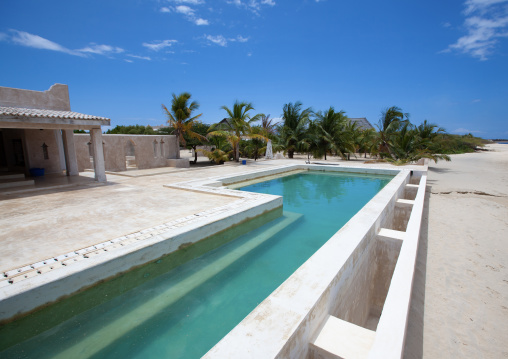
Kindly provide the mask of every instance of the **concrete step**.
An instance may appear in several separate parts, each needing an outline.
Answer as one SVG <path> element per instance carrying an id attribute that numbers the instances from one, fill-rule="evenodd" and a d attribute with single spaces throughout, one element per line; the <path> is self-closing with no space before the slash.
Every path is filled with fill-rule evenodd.
<path id="1" fill-rule="evenodd" d="M 10 173 L 8 174 L 0 174 L 0 181 L 2 181 L 12 179 L 24 179 L 25 177 L 26 176 L 22 173 Z"/>
<path id="2" fill-rule="evenodd" d="M 23 178 L 17 179 L 10 179 L 4 180 L 0 179 L 0 189 L 3 189 L 16 187 L 27 186 L 33 186 L 34 184 L 34 180 L 32 179 L 27 179 Z"/>
<path id="3" fill-rule="evenodd" d="M 252 239 L 225 253 L 219 251 L 212 254 L 213 261 L 197 262 L 195 267 L 185 271 L 175 279 L 173 285 L 164 290 L 156 292 L 142 304 L 138 306 L 133 306 L 128 310 L 118 314 L 113 321 L 79 341 L 64 352 L 59 353 L 60 358 L 72 357 L 72 353 L 78 352 L 85 353 L 87 357 L 92 357 L 113 342 L 136 327 L 145 323 L 158 315 L 172 304 L 179 300 L 187 294 L 237 261 L 242 260 L 243 256 L 263 243 L 272 238 L 279 232 L 303 216 L 298 213 L 284 212 L 284 218 L 280 221 L 262 232 Z"/>

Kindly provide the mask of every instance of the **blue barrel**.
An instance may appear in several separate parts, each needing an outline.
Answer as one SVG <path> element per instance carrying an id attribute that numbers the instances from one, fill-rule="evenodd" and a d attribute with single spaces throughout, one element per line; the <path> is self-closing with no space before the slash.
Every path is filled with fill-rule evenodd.
<path id="1" fill-rule="evenodd" d="M 242 160 L 242 165 L 246 165 L 246 160 Z"/>

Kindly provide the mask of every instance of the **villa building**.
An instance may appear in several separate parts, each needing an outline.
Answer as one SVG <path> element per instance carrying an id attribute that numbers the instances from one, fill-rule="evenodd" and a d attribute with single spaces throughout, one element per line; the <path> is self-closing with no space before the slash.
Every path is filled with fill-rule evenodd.
<path id="1" fill-rule="evenodd" d="M 44 169 L 44 174 L 61 173 L 65 172 L 67 176 L 77 176 L 79 173 L 73 133 L 75 129 L 89 130 L 91 138 L 91 150 L 96 181 L 105 182 L 106 177 L 102 141 L 101 125 L 110 125 L 110 119 L 104 117 L 92 116 L 71 111 L 67 85 L 56 84 L 46 91 L 36 91 L 4 87 L 0 87 L 0 169 L 8 172 L 29 174 L 31 169 Z"/>

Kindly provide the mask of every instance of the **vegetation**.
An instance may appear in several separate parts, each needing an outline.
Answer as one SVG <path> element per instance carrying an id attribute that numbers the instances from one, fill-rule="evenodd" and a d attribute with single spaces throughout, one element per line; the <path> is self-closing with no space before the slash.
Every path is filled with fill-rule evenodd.
<path id="1" fill-rule="evenodd" d="M 196 101 L 190 102 L 190 94 L 185 92 L 177 96 L 173 94 L 171 109 L 162 106 L 168 117 L 168 127 L 155 131 L 149 126 L 117 126 L 105 133 L 132 134 L 176 134 L 178 153 L 181 145 L 195 151 L 194 163 L 197 163 L 197 151 L 202 151 L 213 163 L 223 163 L 229 160 L 239 161 L 240 157 L 257 159 L 263 156 L 266 151 L 267 141 L 271 139 L 274 152 L 282 151 L 291 159 L 295 153 L 305 153 L 310 157 L 327 159 L 329 155 L 338 156 L 347 160 L 358 156 L 393 163 L 399 165 L 416 162 L 424 158 L 449 161 L 452 154 L 476 151 L 487 142 L 470 134 L 462 136 L 447 134 L 444 129 L 426 120 L 419 125 L 412 124 L 408 114 L 395 105 L 382 111 L 376 129 L 372 128 L 364 129 L 356 122 L 349 119 L 344 110 L 336 111 L 332 105 L 325 111 L 314 112 L 310 107 L 304 109 L 300 101 L 286 103 L 282 109 L 281 121 L 277 123 L 267 115 L 261 114 L 251 115 L 254 109 L 252 103 L 236 101 L 231 109 L 226 106 L 221 107 L 228 116 L 217 123 L 211 125 L 205 124 L 197 120 L 201 115 L 191 116 L 200 106 Z M 197 149 L 206 145 L 209 149 Z"/>
<path id="2" fill-rule="evenodd" d="M 156 133 L 151 126 L 147 125 L 146 127 L 142 125 L 128 125 L 130 126 L 117 125 L 115 128 L 107 130 L 105 134 L 121 134 L 144 135 L 152 135 L 156 134 Z"/>
<path id="3" fill-rule="evenodd" d="M 307 152 L 311 147 L 310 138 L 308 135 L 308 126 L 310 121 L 310 117 L 313 109 L 309 108 L 302 110 L 302 102 L 296 101 L 298 102 L 285 104 L 283 108 L 282 123 L 278 130 L 280 138 L 280 144 L 284 149 L 284 153 L 287 153 L 289 158 L 293 158 L 295 151 Z"/>
<path id="4" fill-rule="evenodd" d="M 194 152 L 194 159 L 193 164 L 197 163 L 197 146 L 207 145 L 208 141 L 206 137 L 208 130 L 210 126 L 199 121 L 193 121 L 190 133 L 186 132 L 184 133 L 184 137 L 187 149 L 192 149 Z M 189 134 L 196 134 L 200 136 L 191 135 Z"/>
<path id="5" fill-rule="evenodd" d="M 205 150 L 203 149 L 197 150 L 201 152 L 210 159 L 210 160 L 216 164 L 221 164 L 229 160 L 228 154 L 225 152 L 217 148 L 216 148 L 211 151 Z"/>
<path id="6" fill-rule="evenodd" d="M 190 93 L 184 92 L 179 95 L 172 94 L 171 111 L 162 103 L 162 107 L 168 118 L 168 123 L 171 128 L 173 128 L 173 133 L 176 137 L 176 158 L 180 158 L 180 142 L 185 146 L 186 142 L 184 134 L 191 138 L 204 139 L 204 136 L 192 131 L 193 124 L 202 114 L 191 117 L 193 112 L 199 108 L 199 104 L 195 101 L 188 103 L 191 97 Z"/>
<path id="7" fill-rule="evenodd" d="M 240 158 L 240 141 L 247 138 L 264 139 L 266 138 L 262 135 L 253 133 L 251 129 L 251 123 L 260 120 L 261 114 L 256 115 L 252 117 L 249 112 L 254 109 L 251 103 L 235 101 L 232 111 L 226 106 L 222 106 L 221 109 L 225 110 L 229 117 L 225 118 L 217 124 L 211 126 L 208 137 L 225 137 L 233 149 L 233 157 L 236 162 L 238 162 Z"/>

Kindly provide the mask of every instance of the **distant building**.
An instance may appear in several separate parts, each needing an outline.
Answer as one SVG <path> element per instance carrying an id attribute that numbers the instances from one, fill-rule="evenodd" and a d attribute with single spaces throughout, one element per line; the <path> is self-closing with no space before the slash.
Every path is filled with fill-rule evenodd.
<path id="1" fill-rule="evenodd" d="M 359 127 L 363 130 L 372 129 L 374 128 L 368 120 L 364 117 L 365 118 L 349 118 L 350 121 L 355 122 L 357 123 Z"/>
<path id="2" fill-rule="evenodd" d="M 167 128 L 169 126 L 165 125 L 159 125 L 155 126 L 151 126 L 154 131 L 157 131 L 163 128 Z"/>

